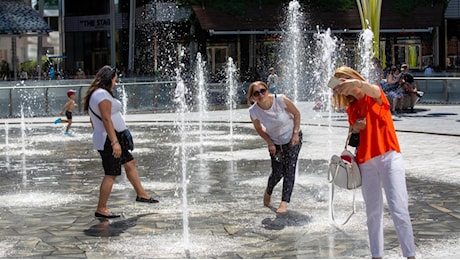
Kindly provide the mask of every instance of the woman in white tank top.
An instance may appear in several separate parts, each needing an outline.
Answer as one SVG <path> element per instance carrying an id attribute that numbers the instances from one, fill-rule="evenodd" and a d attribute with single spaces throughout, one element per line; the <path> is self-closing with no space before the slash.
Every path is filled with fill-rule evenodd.
<path id="1" fill-rule="evenodd" d="M 257 133 L 267 142 L 269 152 L 271 159 L 272 172 L 269 177 L 266 189 L 264 195 L 264 206 L 270 207 L 271 196 L 274 188 L 284 177 L 281 202 L 276 212 L 281 214 L 286 213 L 288 204 L 290 200 L 295 180 L 295 174 L 298 156 L 302 143 L 302 133 L 300 130 L 300 112 L 292 101 L 283 94 L 273 94 L 269 93 L 267 85 L 261 81 L 256 81 L 249 86 L 248 95 L 248 101 L 250 117 Z"/>

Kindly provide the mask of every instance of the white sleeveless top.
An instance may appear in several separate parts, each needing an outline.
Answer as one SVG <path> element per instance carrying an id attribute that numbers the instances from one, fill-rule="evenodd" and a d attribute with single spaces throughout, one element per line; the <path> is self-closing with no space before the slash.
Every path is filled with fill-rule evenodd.
<path id="1" fill-rule="evenodd" d="M 286 105 L 283 98 L 284 94 L 276 94 L 274 98 L 272 105 L 267 111 L 263 109 L 255 103 L 249 109 L 250 116 L 254 120 L 259 120 L 265 129 L 266 132 L 270 137 L 275 144 L 280 145 L 289 143 L 292 137 L 293 132 L 294 128 L 294 124 L 293 115 L 286 111 Z"/>

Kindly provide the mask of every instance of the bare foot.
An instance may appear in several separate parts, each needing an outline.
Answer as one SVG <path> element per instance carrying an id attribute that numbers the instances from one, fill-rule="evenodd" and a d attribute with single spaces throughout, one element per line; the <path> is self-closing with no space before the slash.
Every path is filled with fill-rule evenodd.
<path id="1" fill-rule="evenodd" d="M 268 207 L 270 203 L 271 199 L 271 197 L 265 190 L 264 197 L 264 206 Z"/>
<path id="2" fill-rule="evenodd" d="M 287 204 L 289 203 L 282 201 L 279 206 L 276 212 L 276 213 L 283 214 L 287 212 Z"/>

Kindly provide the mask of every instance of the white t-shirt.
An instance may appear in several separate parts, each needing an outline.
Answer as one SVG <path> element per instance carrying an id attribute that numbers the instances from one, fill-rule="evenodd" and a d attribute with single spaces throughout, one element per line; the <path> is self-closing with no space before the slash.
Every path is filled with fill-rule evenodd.
<path id="1" fill-rule="evenodd" d="M 283 98 L 284 94 L 276 94 L 272 105 L 267 111 L 261 108 L 255 103 L 249 108 L 249 112 L 252 119 L 259 120 L 265 129 L 266 132 L 270 137 L 275 144 L 280 145 L 286 144 L 290 142 L 293 133 L 294 127 L 294 122 L 292 114 L 286 111 L 286 105 Z"/>
<path id="2" fill-rule="evenodd" d="M 120 101 L 112 97 L 110 93 L 104 89 L 100 88 L 95 90 L 92 94 L 90 99 L 89 104 L 92 110 L 89 110 L 89 114 L 94 127 L 93 134 L 93 145 L 94 149 L 99 150 L 103 150 L 105 141 L 107 137 L 107 133 L 101 119 L 95 116 L 92 111 L 100 117 L 101 115 L 99 108 L 99 103 L 104 100 L 108 100 L 112 102 L 111 115 L 111 119 L 113 123 L 114 127 L 117 132 L 122 132 L 127 128 L 124 120 L 121 113 L 122 105 Z"/>

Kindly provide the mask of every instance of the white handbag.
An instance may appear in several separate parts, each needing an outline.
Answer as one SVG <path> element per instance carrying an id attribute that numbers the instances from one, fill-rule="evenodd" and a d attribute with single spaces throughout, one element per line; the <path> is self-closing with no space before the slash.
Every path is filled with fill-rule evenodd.
<path id="1" fill-rule="evenodd" d="M 329 182 L 339 187 L 351 190 L 361 187 L 361 174 L 357 163 L 353 154 L 349 151 L 345 149 L 340 156 L 334 154 L 331 158 L 329 168 L 329 174 L 328 176 Z"/>

